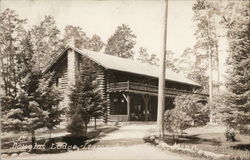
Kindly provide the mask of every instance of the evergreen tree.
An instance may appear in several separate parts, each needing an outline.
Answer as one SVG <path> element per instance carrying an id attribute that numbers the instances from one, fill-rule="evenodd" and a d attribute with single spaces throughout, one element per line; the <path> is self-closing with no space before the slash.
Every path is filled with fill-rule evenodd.
<path id="1" fill-rule="evenodd" d="M 69 41 L 73 40 L 74 41 L 74 45 L 76 48 L 83 49 L 87 49 L 89 45 L 89 37 L 87 37 L 86 33 L 83 31 L 81 30 L 83 29 L 77 26 L 67 25 L 64 30 L 64 40 L 63 38 L 64 45 L 68 45 L 67 44 L 72 42 Z"/>
<path id="2" fill-rule="evenodd" d="M 87 36 L 85 32 L 81 28 L 77 26 L 67 25 L 64 30 L 65 31 L 64 36 L 63 42 L 65 46 L 72 40 L 74 41 L 74 46 L 77 48 L 82 49 L 86 49 L 98 52 L 103 48 L 104 44 L 101 39 L 98 35 L 93 35 L 91 38 Z"/>
<path id="3" fill-rule="evenodd" d="M 35 55 L 34 54 L 33 58 L 36 64 L 35 67 L 36 67 L 41 70 L 43 70 L 64 48 L 61 41 L 59 37 L 60 35 L 60 31 L 56 25 L 55 19 L 51 16 L 45 16 L 43 20 L 41 21 L 39 25 L 36 25 L 31 28 L 30 32 L 31 36 L 31 40 L 32 42 Z"/>
<path id="4" fill-rule="evenodd" d="M 216 69 L 218 77 L 219 79 L 219 61 L 218 54 L 218 38 L 217 33 L 218 25 L 216 25 L 220 22 L 218 21 L 218 17 L 220 14 L 219 4 L 215 1 L 209 0 L 197 0 L 197 2 L 193 5 L 194 17 L 194 22 L 196 22 L 196 29 L 195 33 L 196 39 L 196 43 L 194 47 L 199 55 L 195 55 L 200 59 L 203 59 L 200 61 L 206 64 L 204 65 L 207 65 L 209 76 L 209 102 L 212 109 L 213 102 L 214 92 L 214 87 L 215 87 L 213 70 Z M 214 111 L 211 110 L 210 122 L 213 123 L 213 117 L 212 115 Z M 215 61 L 217 65 L 217 69 L 215 66 Z M 219 85 L 217 88 L 218 92 L 219 90 Z"/>
<path id="5" fill-rule="evenodd" d="M 160 60 L 156 57 L 158 56 L 154 54 L 150 54 L 148 53 L 146 48 L 140 47 L 139 52 L 139 58 L 138 56 L 137 60 L 143 63 L 147 63 L 153 65 L 158 65 L 159 61 Z"/>
<path id="6" fill-rule="evenodd" d="M 78 113 L 74 112 L 76 113 L 72 113 L 72 115 L 71 115 L 69 124 L 67 126 L 67 131 L 71 133 L 76 136 L 83 135 L 86 131 L 84 124 L 84 119 L 83 121 L 82 117 L 80 113 Z"/>
<path id="7" fill-rule="evenodd" d="M 89 42 L 90 44 L 88 48 L 87 49 L 98 52 L 101 51 L 104 46 L 104 44 L 101 39 L 98 35 L 93 35 L 90 40 Z"/>
<path id="8" fill-rule="evenodd" d="M 166 53 L 166 59 L 165 64 L 166 68 L 168 68 L 177 73 L 179 72 L 178 61 L 178 57 L 177 59 L 174 55 L 176 54 L 172 51 L 170 50 L 167 50 Z"/>
<path id="9" fill-rule="evenodd" d="M 219 89 L 219 74 L 220 76 L 219 69 L 219 54 L 218 49 L 219 41 L 218 30 L 220 29 L 220 25 L 221 13 L 220 8 L 221 4 L 218 2 L 210 0 L 197 0 L 197 2 L 193 5 L 194 17 L 194 21 L 196 24 L 196 29 L 195 33 L 196 39 L 196 43 L 194 47 L 196 55 L 197 61 L 198 62 L 199 62 L 201 66 L 206 66 L 202 68 L 199 69 L 203 71 L 206 69 L 205 71 L 209 73 L 209 78 L 212 80 L 209 80 L 209 87 L 210 93 L 208 93 L 212 96 L 214 92 L 214 87 L 216 86 L 218 91 Z M 214 80 L 217 75 L 217 81 Z M 215 76 L 214 72 L 218 74 Z"/>
<path id="10" fill-rule="evenodd" d="M 248 1 L 241 1 L 237 2 L 231 2 L 225 7 L 225 11 L 223 17 L 225 21 L 224 22 L 228 30 L 228 34 L 229 44 L 230 50 L 229 51 L 230 55 L 227 61 L 227 63 L 230 67 L 228 71 L 229 74 L 228 79 L 227 87 L 230 92 L 226 99 L 226 107 L 224 110 L 224 121 L 228 123 L 231 127 L 240 128 L 245 124 L 249 124 L 250 118 L 249 116 L 250 112 L 250 78 L 250 20 L 249 22 L 250 16 L 249 10 L 250 2 Z"/>
<path id="11" fill-rule="evenodd" d="M 48 113 L 48 115 L 43 119 L 45 123 L 44 123 L 47 128 L 51 131 L 55 126 L 59 125 L 62 120 L 61 118 L 63 113 L 64 113 L 63 107 L 59 105 L 61 100 L 62 100 L 61 94 L 57 86 L 51 84 L 52 82 L 52 75 L 44 75 L 43 78 L 39 79 L 39 85 L 36 91 L 34 96 L 36 101 L 42 109 Z"/>
<path id="12" fill-rule="evenodd" d="M 123 24 L 120 26 L 118 26 L 114 34 L 109 38 L 105 49 L 105 53 L 108 54 L 113 55 L 124 58 L 128 58 L 133 59 L 134 55 L 134 53 L 133 49 L 136 42 L 135 40 L 136 36 L 128 25 Z"/>
<path id="13" fill-rule="evenodd" d="M 208 93 L 208 77 L 206 72 L 207 70 L 207 65 L 203 63 L 203 59 L 204 60 L 197 52 L 196 49 L 188 48 L 186 48 L 177 61 L 178 70 L 183 73 L 186 77 L 202 85 L 202 88 L 203 92 Z"/>
<path id="14" fill-rule="evenodd" d="M 93 65 L 93 63 L 89 61 L 84 61 L 86 62 L 81 71 L 81 75 L 77 81 L 77 82 L 71 93 L 70 98 L 70 104 L 69 113 L 68 113 L 71 120 L 68 126 L 67 127 L 68 131 L 74 134 L 87 133 L 87 126 L 89 122 L 92 117 L 97 118 L 101 117 L 103 113 L 102 112 L 102 111 L 105 106 L 105 102 L 101 96 L 98 90 L 96 80 L 95 82 L 96 77 L 95 68 Z M 83 127 L 86 130 L 82 131 Z M 78 123 L 74 122 L 78 121 Z"/>
<path id="15" fill-rule="evenodd" d="M 2 94 L 6 96 L 15 97 L 17 93 L 18 73 L 18 65 L 16 65 L 17 58 L 18 58 L 21 51 L 22 46 L 21 42 L 22 42 L 26 33 L 24 26 L 26 24 L 26 20 L 24 19 L 20 19 L 18 15 L 16 14 L 14 10 L 6 9 L 0 15 L 0 69 L 1 81 L 2 83 L 0 84 L 3 92 Z"/>
<path id="16" fill-rule="evenodd" d="M 139 51 L 139 55 L 137 59 L 137 60 L 144 63 L 148 63 L 149 64 L 158 66 L 159 64 L 158 65 L 159 61 L 159 58 L 154 54 L 150 54 L 148 53 L 146 48 L 142 47 L 140 47 Z M 178 58 L 176 58 L 174 57 L 175 53 L 170 50 L 169 49 L 166 53 L 166 68 L 168 68 L 178 73 L 179 71 L 179 67 L 177 61 L 178 63 Z"/>
<path id="17" fill-rule="evenodd" d="M 18 90 L 16 97 L 4 96 L 2 98 L 2 114 L 3 116 L 2 121 L 3 131 L 26 131 L 32 134 L 32 145 L 34 148 L 35 142 L 35 131 L 40 128 L 47 127 L 48 129 L 52 129 L 55 126 L 61 121 L 60 118 L 61 109 L 59 107 L 59 103 L 61 99 L 59 93 L 56 88 L 50 86 L 51 79 L 43 76 L 41 71 L 34 68 L 35 62 L 33 62 L 33 47 L 31 41 L 30 34 L 27 34 L 25 39 L 22 43 L 23 46 L 23 50 L 20 55 L 23 55 L 18 58 L 19 69 L 19 73 Z"/>

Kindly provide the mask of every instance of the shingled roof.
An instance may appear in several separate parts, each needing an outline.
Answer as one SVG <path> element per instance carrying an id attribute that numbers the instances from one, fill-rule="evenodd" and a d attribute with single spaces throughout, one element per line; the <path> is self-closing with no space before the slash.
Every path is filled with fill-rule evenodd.
<path id="1" fill-rule="evenodd" d="M 154 77 L 158 78 L 160 70 L 158 66 L 143 63 L 129 59 L 121 58 L 119 57 L 93 51 L 82 49 L 81 50 L 73 47 L 68 47 L 64 52 L 57 57 L 54 61 L 46 70 L 47 71 L 55 64 L 66 51 L 71 48 L 72 49 L 76 52 L 86 57 L 87 57 L 96 63 L 107 69 L 126 72 L 136 74 L 152 77 Z M 199 84 L 187 78 L 183 75 L 172 71 L 171 70 L 166 68 L 166 80 L 178 82 L 187 84 L 195 86 L 200 86 Z"/>

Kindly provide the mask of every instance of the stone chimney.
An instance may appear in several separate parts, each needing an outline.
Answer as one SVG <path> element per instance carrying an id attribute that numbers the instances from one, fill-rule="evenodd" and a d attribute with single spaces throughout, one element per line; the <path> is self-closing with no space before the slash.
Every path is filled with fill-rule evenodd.
<path id="1" fill-rule="evenodd" d="M 69 48 L 67 52 L 68 68 L 67 67 L 68 77 L 68 86 L 71 87 L 75 85 L 76 83 L 76 76 L 78 69 L 78 62 L 77 53 L 73 50 L 75 49 Z M 70 47 L 74 47 L 74 38 L 71 38 L 68 45 Z"/>

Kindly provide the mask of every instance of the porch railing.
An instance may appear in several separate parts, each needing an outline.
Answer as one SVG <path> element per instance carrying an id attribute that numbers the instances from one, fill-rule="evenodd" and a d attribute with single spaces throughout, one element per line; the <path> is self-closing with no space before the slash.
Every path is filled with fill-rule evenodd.
<path id="1" fill-rule="evenodd" d="M 127 81 L 128 82 L 124 82 L 110 83 L 109 87 L 109 91 L 113 92 L 120 91 L 136 91 L 148 93 L 152 93 L 157 94 L 158 92 L 158 86 L 151 85 L 140 83 L 133 82 Z M 196 94 L 200 95 L 204 97 L 206 97 L 209 95 L 199 93 L 191 92 L 193 91 L 182 90 L 167 88 L 165 88 L 165 93 L 169 95 L 177 95 L 185 93 L 186 94 Z"/>

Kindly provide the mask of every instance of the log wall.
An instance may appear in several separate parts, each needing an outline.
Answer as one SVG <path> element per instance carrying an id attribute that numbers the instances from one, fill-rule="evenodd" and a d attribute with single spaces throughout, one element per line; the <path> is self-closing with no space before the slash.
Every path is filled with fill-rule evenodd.
<path id="1" fill-rule="evenodd" d="M 98 84 L 98 88 L 102 97 L 106 102 L 106 107 L 103 108 L 103 122 L 106 123 L 109 121 L 110 117 L 110 102 L 109 93 L 108 95 L 106 91 L 107 89 L 107 85 L 105 69 L 103 67 L 99 66 L 96 67 L 97 72 L 97 76 L 96 79 Z"/>
<path id="2" fill-rule="evenodd" d="M 63 99 L 60 103 L 60 106 L 64 108 L 65 107 L 67 107 L 68 103 L 68 73 L 67 68 L 68 64 L 67 57 L 63 57 L 65 58 L 61 61 L 61 63 L 56 65 L 54 70 L 54 74 L 52 78 L 52 81 L 53 85 L 56 85 L 60 91 L 62 95 Z"/>

